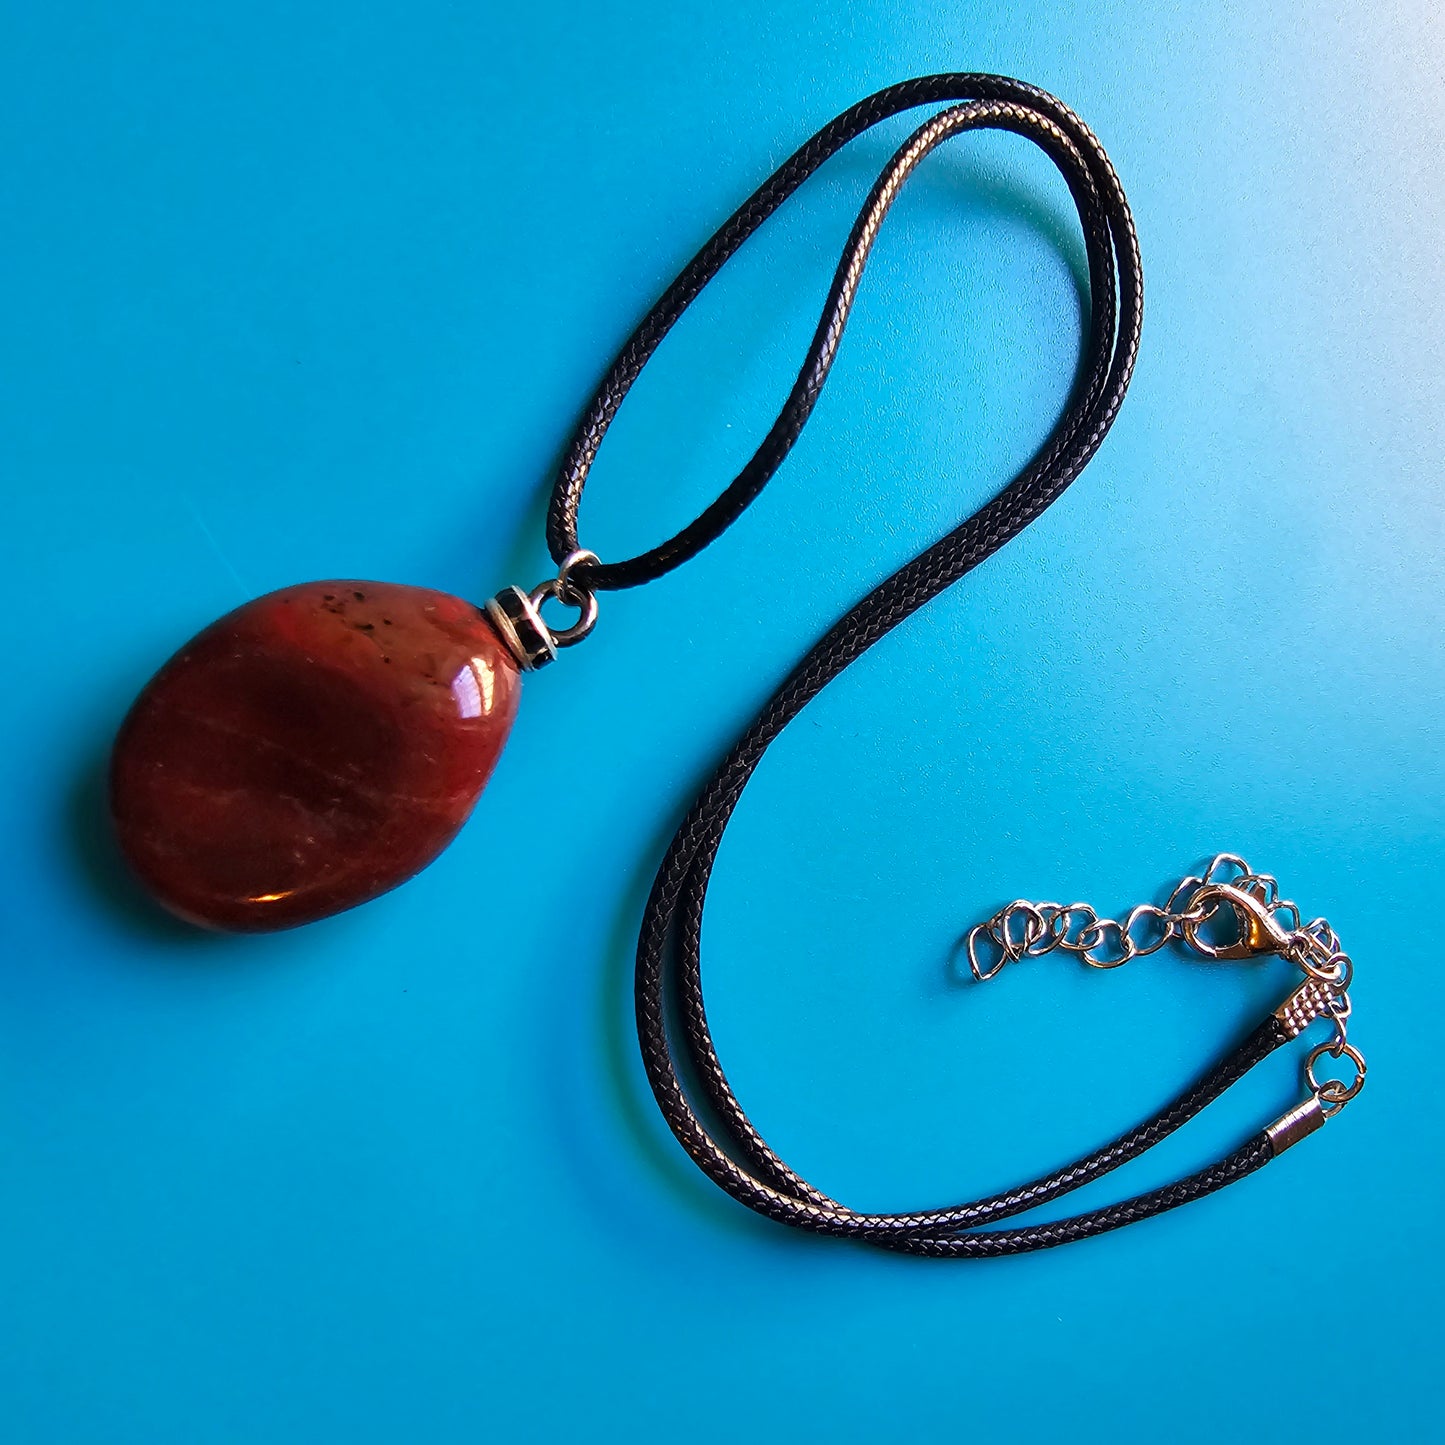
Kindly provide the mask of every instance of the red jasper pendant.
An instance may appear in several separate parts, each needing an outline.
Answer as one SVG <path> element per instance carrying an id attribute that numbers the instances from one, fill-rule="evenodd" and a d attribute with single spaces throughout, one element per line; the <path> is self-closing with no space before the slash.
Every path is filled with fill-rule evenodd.
<path id="1" fill-rule="evenodd" d="M 119 732 L 111 764 L 111 806 L 121 846 L 136 874 L 163 905 L 189 921 L 220 930 L 257 931 L 293 927 L 360 904 L 404 882 L 436 856 L 465 822 L 494 767 L 516 714 L 521 682 L 518 664 L 485 613 L 457 597 L 416 587 L 333 580 L 286 588 L 248 603 L 204 630 L 171 659 L 141 693 Z"/>

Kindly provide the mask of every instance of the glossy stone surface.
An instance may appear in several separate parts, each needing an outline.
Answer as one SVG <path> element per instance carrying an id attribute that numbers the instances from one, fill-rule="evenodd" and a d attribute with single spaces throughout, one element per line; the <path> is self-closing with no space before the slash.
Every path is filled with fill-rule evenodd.
<path id="1" fill-rule="evenodd" d="M 354 906 L 398 885 L 432 860 L 465 822 L 496 762 L 517 710 L 521 675 L 481 610 L 445 593 L 392 584 L 333 580 L 290 587 L 250 602 L 204 630 L 166 664 L 141 694 L 119 731 L 111 761 L 111 806 L 121 846 L 134 871 L 161 903 L 185 919 L 211 928 L 248 931 L 292 927 Z"/>

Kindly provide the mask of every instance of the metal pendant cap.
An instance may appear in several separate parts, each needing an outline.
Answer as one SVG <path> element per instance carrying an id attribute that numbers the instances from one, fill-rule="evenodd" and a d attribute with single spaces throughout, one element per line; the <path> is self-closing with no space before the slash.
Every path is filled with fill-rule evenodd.
<path id="1" fill-rule="evenodd" d="M 486 603 L 485 610 L 497 632 L 523 671 L 536 671 L 556 658 L 556 648 L 550 630 L 542 619 L 537 605 L 528 593 L 519 587 L 511 586 L 504 589 Z"/>

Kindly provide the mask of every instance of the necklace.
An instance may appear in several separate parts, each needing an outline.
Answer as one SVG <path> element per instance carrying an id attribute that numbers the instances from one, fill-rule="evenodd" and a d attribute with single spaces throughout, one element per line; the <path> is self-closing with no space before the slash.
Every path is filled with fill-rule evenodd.
<path id="1" fill-rule="evenodd" d="M 489 777 L 518 709 L 522 678 L 591 634 L 600 594 L 658 579 L 717 539 L 759 494 L 796 441 L 825 383 L 878 228 L 906 178 L 934 148 L 963 131 L 1002 128 L 1035 142 L 1063 173 L 1079 216 L 1088 256 L 1090 317 L 1080 377 L 1066 412 L 1036 458 L 986 505 L 879 585 L 837 622 L 793 669 L 700 793 L 665 854 L 643 917 L 635 974 L 638 1029 L 647 1076 L 669 1126 L 698 1166 L 740 1202 L 783 1223 L 907 1252 L 958 1257 L 1016 1253 L 1090 1236 L 1171 1208 L 1245 1176 L 1318 1127 L 1363 1087 L 1365 1061 L 1346 1037 L 1352 964 L 1331 927 L 1280 898 L 1274 879 L 1227 853 L 1177 887 L 1164 906 L 1141 905 L 1117 922 L 1083 904 L 1013 902 L 966 937 L 974 978 L 1058 949 L 1108 969 L 1178 941 L 1213 959 L 1282 955 L 1305 979 L 1227 1058 L 1146 1123 L 1054 1174 L 988 1200 L 922 1213 L 860 1215 L 811 1187 L 766 1146 L 734 1097 L 712 1044 L 701 993 L 700 928 L 708 881 L 727 822 L 766 747 L 813 696 L 886 633 L 1018 534 L 1078 476 L 1108 433 L 1131 379 L 1140 333 L 1143 283 L 1135 228 L 1119 179 L 1098 141 L 1073 111 L 1040 89 L 999 76 L 924 76 L 889 87 L 843 112 L 796 151 L 708 241 L 634 331 L 589 403 L 561 464 L 545 526 L 557 574 L 530 590 L 510 586 L 480 608 L 447 594 L 395 584 L 333 580 L 287 588 L 244 605 L 194 638 L 147 685 L 122 725 L 112 757 L 112 808 L 122 848 L 135 872 L 165 907 L 205 927 L 258 931 L 298 925 L 359 904 L 401 883 L 437 855 L 465 821 Z M 715 501 L 671 539 L 631 559 L 605 563 L 578 541 L 578 507 L 594 457 L 626 394 L 665 335 L 727 260 L 822 163 L 860 133 L 902 110 L 944 104 L 905 141 L 876 182 L 850 234 L 804 363 L 783 408 L 751 460 Z M 1218 1163 L 1166 1188 L 1069 1220 L 1001 1231 L 980 1228 L 1071 1192 L 1150 1148 L 1318 1018 L 1334 1029 L 1305 1061 L 1309 1098 Z M 1348 1061 L 1350 1078 L 1318 1077 L 1326 1058 Z M 565 627 L 545 619 L 548 603 L 576 612 Z M 679 1047 L 692 1069 L 692 1096 L 678 1074 Z M 692 1106 L 705 1099 L 710 1125 Z"/>

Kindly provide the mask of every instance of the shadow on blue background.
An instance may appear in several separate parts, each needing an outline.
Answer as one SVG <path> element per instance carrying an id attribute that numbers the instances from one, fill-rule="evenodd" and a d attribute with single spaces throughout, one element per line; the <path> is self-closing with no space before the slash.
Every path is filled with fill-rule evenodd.
<path id="1" fill-rule="evenodd" d="M 844 1441 L 1305 1439 L 1319 1420 L 1361 1442 L 1434 1439 L 1442 1183 L 1428 992 L 1444 833 L 1441 446 L 1441 19 L 1423 6 L 1077 7 L 888 3 L 871 6 L 481 6 L 13 7 L 3 60 L 6 384 L 0 390 L 9 665 L 0 804 L 9 886 L 0 909 L 0 1435 L 23 1444 L 734 1437 L 743 1425 Z M 1345 1115 L 1266 1172 L 1191 1208 L 1079 1247 L 978 1266 L 892 1258 L 783 1231 L 733 1205 L 686 1162 L 651 1105 L 631 1035 L 630 956 L 651 870 L 692 791 L 803 648 L 864 590 L 993 492 L 1040 444 L 1068 395 L 1079 348 L 1081 252 L 1063 183 L 1017 139 L 970 136 L 930 158 L 885 225 L 833 376 L 798 449 L 740 526 L 680 573 L 605 603 L 595 639 L 528 683 L 516 734 L 472 824 L 426 875 L 356 913 L 276 938 L 203 938 L 154 915 L 121 875 L 103 830 L 102 757 L 136 687 L 192 631 L 249 596 L 308 576 L 366 575 L 480 595 L 547 572 L 540 522 L 551 466 L 606 359 L 700 241 L 801 139 L 860 95 L 907 74 L 962 68 L 1012 72 L 1061 94 L 1104 139 L 1136 208 L 1148 291 L 1139 374 L 1101 456 L 1035 528 L 861 659 L 768 752 L 723 844 L 704 928 L 709 1011 L 731 1081 L 765 1136 L 804 1175 L 856 1207 L 908 1208 L 988 1192 L 1067 1160 L 1150 1111 L 1288 988 L 1284 970 L 1153 958 L 1101 978 L 1051 958 L 974 990 L 950 966 L 962 930 L 1014 895 L 1084 897 L 1117 912 L 1218 848 L 1238 849 L 1338 927 L 1355 957 L 1369 1087 Z M 853 213 L 909 119 L 838 156 L 753 242 L 668 340 L 609 436 L 583 511 L 583 542 L 609 557 L 646 547 L 693 515 L 750 452 L 794 375 Z M 1180 1174 L 1274 1117 L 1299 1095 L 1294 1056 L 1276 1058 L 1178 1138 L 1077 1199 L 1084 1208 Z M 1318 1332 L 1322 1299 L 1348 1309 L 1344 1344 Z"/>

